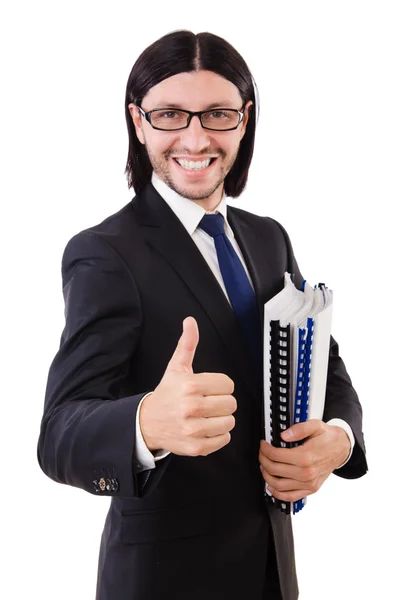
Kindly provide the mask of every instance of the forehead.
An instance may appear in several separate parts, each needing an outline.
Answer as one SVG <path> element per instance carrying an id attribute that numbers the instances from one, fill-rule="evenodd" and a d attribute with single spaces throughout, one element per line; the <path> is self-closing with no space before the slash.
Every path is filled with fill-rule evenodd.
<path id="1" fill-rule="evenodd" d="M 204 110 L 207 108 L 220 107 L 241 109 L 242 99 L 237 87 L 233 83 L 213 72 L 203 70 L 195 72 L 185 72 L 169 77 L 158 84 L 152 87 L 143 99 L 142 103 L 146 110 L 152 109 L 158 107 L 166 107 L 171 106 L 184 108 L 192 110 Z"/>

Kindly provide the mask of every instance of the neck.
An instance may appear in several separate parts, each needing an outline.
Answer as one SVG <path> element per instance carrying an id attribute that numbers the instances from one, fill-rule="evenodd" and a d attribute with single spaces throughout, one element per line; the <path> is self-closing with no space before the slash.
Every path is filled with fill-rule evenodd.
<path id="1" fill-rule="evenodd" d="M 220 203 L 222 199 L 223 193 L 223 183 L 208 197 L 203 199 L 191 200 L 200 206 L 208 212 L 214 211 Z"/>

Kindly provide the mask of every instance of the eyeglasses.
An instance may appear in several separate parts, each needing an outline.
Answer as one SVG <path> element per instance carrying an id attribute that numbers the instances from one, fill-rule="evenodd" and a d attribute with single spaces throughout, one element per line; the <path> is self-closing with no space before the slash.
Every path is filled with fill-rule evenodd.
<path id="1" fill-rule="evenodd" d="M 224 108 L 218 108 L 215 110 L 210 110 L 195 112 L 176 109 L 156 109 L 146 112 L 140 107 L 137 107 L 141 113 L 154 129 L 166 131 L 173 131 L 188 128 L 193 116 L 198 116 L 202 126 L 205 129 L 217 131 L 228 131 L 237 129 L 243 118 L 244 114 L 243 110 L 245 106 L 244 104 L 241 110 Z"/>

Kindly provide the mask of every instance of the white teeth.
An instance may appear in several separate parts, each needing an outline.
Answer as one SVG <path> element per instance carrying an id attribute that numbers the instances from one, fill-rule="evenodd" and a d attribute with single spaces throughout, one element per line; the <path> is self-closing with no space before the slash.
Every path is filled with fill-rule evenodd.
<path id="1" fill-rule="evenodd" d="M 190 170 L 200 170 L 208 167 L 210 163 L 211 159 L 208 159 L 204 161 L 188 161 L 180 159 L 176 159 L 177 162 L 184 168 Z"/>

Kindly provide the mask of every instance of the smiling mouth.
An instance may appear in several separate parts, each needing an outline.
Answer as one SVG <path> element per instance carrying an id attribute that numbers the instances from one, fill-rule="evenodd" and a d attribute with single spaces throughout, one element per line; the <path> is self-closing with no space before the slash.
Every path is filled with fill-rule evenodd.
<path id="1" fill-rule="evenodd" d="M 208 159 L 201 161 L 190 161 L 183 159 L 179 159 L 172 157 L 174 162 L 180 167 L 186 171 L 193 172 L 201 172 L 206 171 L 211 167 L 218 157 L 212 157 Z"/>

